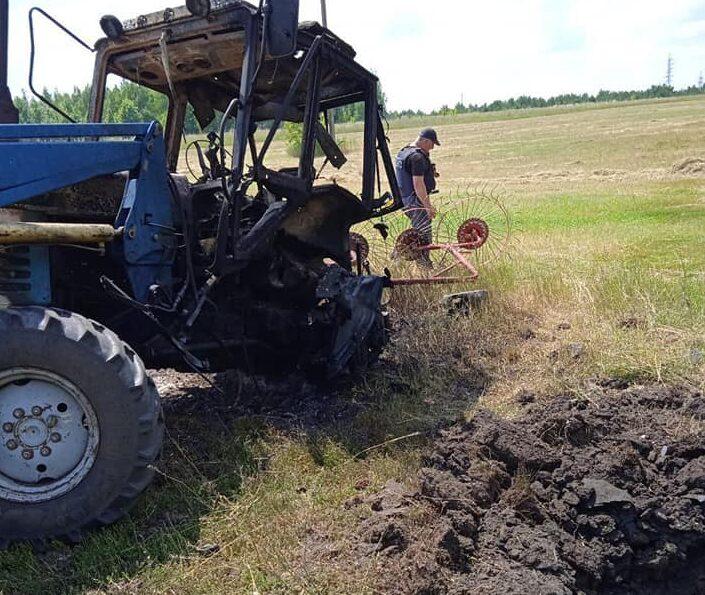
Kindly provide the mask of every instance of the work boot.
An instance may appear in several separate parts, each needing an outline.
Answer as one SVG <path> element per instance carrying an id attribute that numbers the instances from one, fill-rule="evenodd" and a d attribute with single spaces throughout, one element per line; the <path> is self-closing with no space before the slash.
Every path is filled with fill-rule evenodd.
<path id="1" fill-rule="evenodd" d="M 426 271 L 434 271 L 434 266 L 429 254 L 427 250 L 416 260 L 416 264 L 422 269 Z"/>

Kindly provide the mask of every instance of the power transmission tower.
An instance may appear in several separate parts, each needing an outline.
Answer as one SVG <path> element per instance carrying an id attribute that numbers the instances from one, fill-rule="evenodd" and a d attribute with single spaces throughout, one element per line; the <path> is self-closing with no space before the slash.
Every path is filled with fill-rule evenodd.
<path id="1" fill-rule="evenodd" d="M 672 86 L 673 76 L 673 66 L 674 62 L 671 54 L 669 54 L 667 63 L 666 84 L 668 86 Z"/>
<path id="2" fill-rule="evenodd" d="M 701 71 L 699 76 L 698 83 L 698 87 L 702 89 L 704 86 L 705 88 L 705 81 L 703 77 L 703 72 Z"/>

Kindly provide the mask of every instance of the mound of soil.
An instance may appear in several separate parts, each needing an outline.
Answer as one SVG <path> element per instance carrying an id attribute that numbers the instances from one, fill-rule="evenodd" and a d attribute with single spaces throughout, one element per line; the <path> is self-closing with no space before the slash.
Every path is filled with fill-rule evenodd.
<path id="1" fill-rule="evenodd" d="M 601 387 L 587 398 L 561 397 L 548 403 L 528 404 L 521 419 L 510 422 L 481 410 L 469 421 L 442 432 L 412 491 L 392 482 L 365 503 L 371 507 L 360 527 L 358 550 L 375 557 L 381 592 L 396 593 L 704 593 L 705 585 L 705 397 L 688 388 L 648 387 L 622 389 Z"/>
<path id="2" fill-rule="evenodd" d="M 672 169 L 673 173 L 685 175 L 705 175 L 705 159 L 695 158 L 688 158 L 681 162 L 674 164 Z"/>

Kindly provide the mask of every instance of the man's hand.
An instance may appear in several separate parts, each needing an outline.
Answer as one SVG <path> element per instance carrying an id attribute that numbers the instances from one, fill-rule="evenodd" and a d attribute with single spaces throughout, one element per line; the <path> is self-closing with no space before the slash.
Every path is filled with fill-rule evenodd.
<path id="1" fill-rule="evenodd" d="M 432 220 L 436 215 L 436 210 L 431 204 L 425 184 L 423 176 L 413 176 L 413 183 L 415 192 L 422 205 L 427 211 Z"/>

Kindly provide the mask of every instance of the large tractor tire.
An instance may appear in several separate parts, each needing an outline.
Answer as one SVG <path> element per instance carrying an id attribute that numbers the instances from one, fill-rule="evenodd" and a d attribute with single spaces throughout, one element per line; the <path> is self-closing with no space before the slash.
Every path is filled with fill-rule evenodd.
<path id="1" fill-rule="evenodd" d="M 0 309 L 0 547 L 15 541 L 28 541 L 38 544 L 56 538 L 73 542 L 80 540 L 85 530 L 112 523 L 123 516 L 152 480 L 163 437 L 164 425 L 158 393 L 140 358 L 112 332 L 99 324 L 76 314 L 54 309 L 30 307 Z"/>

